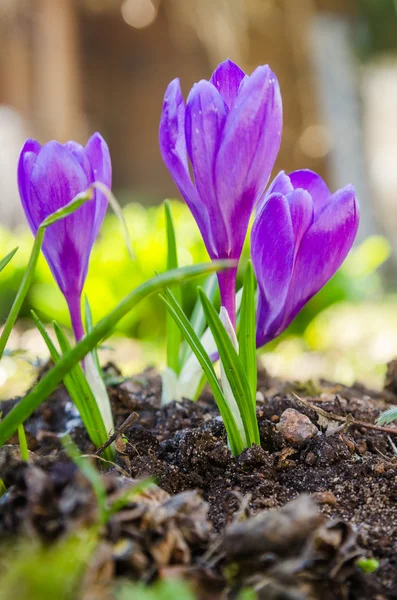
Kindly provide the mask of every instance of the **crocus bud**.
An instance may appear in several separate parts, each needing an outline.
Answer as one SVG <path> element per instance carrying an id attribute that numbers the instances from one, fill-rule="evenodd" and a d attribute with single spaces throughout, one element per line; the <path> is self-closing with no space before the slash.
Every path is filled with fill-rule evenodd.
<path id="1" fill-rule="evenodd" d="M 239 259 L 241 254 L 252 210 L 261 196 L 270 176 L 280 145 L 282 122 L 281 96 L 277 79 L 268 66 L 259 66 L 249 77 L 235 64 L 228 60 L 219 65 L 209 81 L 203 80 L 192 87 L 185 106 L 178 79 L 173 80 L 166 90 L 161 118 L 159 135 L 161 152 L 165 163 L 197 223 L 211 259 Z M 218 274 L 222 304 L 228 311 L 233 326 L 235 326 L 235 283 L 237 267 Z M 191 163 L 194 179 L 193 183 L 189 170 L 189 158 Z"/>
<path id="2" fill-rule="evenodd" d="M 359 224 L 359 213 L 354 188 L 350 185 L 332 194 L 320 176 L 309 170 L 300 170 L 287 175 L 282 171 L 273 182 L 258 207 L 251 234 L 251 254 L 258 285 L 257 330 L 257 347 L 262 346 L 282 333 L 306 303 L 317 293 L 334 274 L 341 265 L 353 244 Z"/>
<path id="3" fill-rule="evenodd" d="M 22 149 L 19 160 L 18 171 L 18 184 L 23 208 L 31 230 L 35 236 L 39 226 L 47 216 L 69 203 L 74 197 L 88 188 L 95 182 L 100 182 L 110 189 L 111 183 L 111 162 L 108 148 L 106 143 L 99 133 L 95 133 L 84 147 L 72 141 L 62 144 L 52 141 L 42 146 L 36 141 L 28 139 Z M 81 294 L 87 274 L 90 255 L 93 244 L 97 236 L 107 209 L 107 199 L 102 192 L 94 189 L 94 198 L 63 219 L 49 226 L 45 232 L 42 249 L 51 270 L 68 304 L 75 336 L 78 341 L 84 334 L 81 316 Z"/>

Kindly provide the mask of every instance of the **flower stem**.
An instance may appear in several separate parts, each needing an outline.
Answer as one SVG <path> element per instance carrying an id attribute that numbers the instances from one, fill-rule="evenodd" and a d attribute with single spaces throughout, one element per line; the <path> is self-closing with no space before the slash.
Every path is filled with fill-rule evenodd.
<path id="1" fill-rule="evenodd" d="M 234 330 L 236 326 L 236 302 L 235 298 L 236 290 L 236 285 L 237 267 L 228 269 L 228 270 L 217 274 L 220 291 L 221 300 L 221 304 L 227 311 Z"/>
<path id="2" fill-rule="evenodd" d="M 83 338 L 85 334 L 84 329 L 82 318 L 81 305 L 81 293 L 67 299 L 73 331 L 75 336 L 76 342 L 79 342 Z"/>

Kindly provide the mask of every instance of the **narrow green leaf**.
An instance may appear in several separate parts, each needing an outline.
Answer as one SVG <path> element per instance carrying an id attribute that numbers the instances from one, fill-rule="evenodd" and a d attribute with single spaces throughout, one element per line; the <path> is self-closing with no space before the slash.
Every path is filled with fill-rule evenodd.
<path id="1" fill-rule="evenodd" d="M 256 415 L 250 397 L 250 388 L 240 360 L 231 340 L 224 327 L 217 313 L 209 300 L 200 288 L 199 293 L 207 321 L 216 342 L 221 360 L 234 397 L 238 406 L 243 424 L 247 440 L 251 444 L 253 443 L 260 444 L 258 425 Z"/>
<path id="2" fill-rule="evenodd" d="M 105 407 L 105 410 L 101 410 L 101 404 L 90 385 L 80 364 L 76 364 L 70 373 L 72 377 L 74 385 L 77 389 L 79 397 L 79 404 L 84 403 L 84 414 L 88 423 L 84 423 L 88 432 L 94 429 L 100 437 L 100 443 L 98 447 L 105 443 L 114 428 L 110 404 L 108 397 L 106 399 L 109 405 Z M 71 351 L 71 346 L 65 335 L 57 323 L 53 320 L 53 325 L 62 353 L 66 354 Z M 110 446 L 104 450 L 103 455 L 107 460 L 114 460 L 115 456 L 114 446 Z"/>
<path id="3" fill-rule="evenodd" d="M 238 456 L 244 450 L 244 444 L 230 408 L 225 399 L 217 378 L 211 361 L 185 314 L 173 295 L 170 290 L 166 290 L 165 295 L 161 296 L 168 310 L 174 319 L 182 334 L 188 342 L 192 350 L 196 356 L 207 378 L 227 431 L 230 447 L 234 456 Z"/>
<path id="4" fill-rule="evenodd" d="M 123 211 L 116 198 L 110 189 L 105 185 L 101 182 L 97 181 L 92 184 L 92 187 L 98 189 L 106 196 L 107 200 L 119 222 L 121 227 L 122 233 L 127 250 L 131 260 L 135 260 L 135 257 L 126 221 L 124 215 Z"/>
<path id="5" fill-rule="evenodd" d="M 79 194 L 70 202 L 50 215 L 43 221 L 39 227 L 36 235 L 28 264 L 21 283 L 0 337 L 0 359 L 4 351 L 9 337 L 29 288 L 32 281 L 43 241 L 46 228 L 50 225 L 71 214 L 87 201 L 90 201 L 93 197 L 93 191 L 91 188 Z"/>
<path id="6" fill-rule="evenodd" d="M 18 425 L 18 435 L 20 450 L 21 457 L 22 461 L 28 462 L 29 458 L 29 455 L 27 442 L 25 430 L 23 424 Z"/>
<path id="7" fill-rule="evenodd" d="M 181 342 L 181 332 L 171 316 L 167 311 L 166 324 L 167 366 L 177 374 L 180 372 L 179 355 Z M 176 239 L 172 213 L 170 202 L 167 199 L 164 203 L 167 240 L 167 270 L 178 268 L 178 260 Z M 182 297 L 181 286 L 172 286 L 172 291 L 179 305 L 182 303 Z"/>
<path id="8" fill-rule="evenodd" d="M 213 261 L 212 263 L 195 265 L 181 268 L 158 275 L 140 285 L 129 294 L 105 317 L 96 324 L 92 331 L 88 334 L 69 352 L 61 358 L 58 362 L 37 384 L 7 415 L 0 424 L 0 447 L 7 441 L 17 428 L 19 424 L 24 422 L 32 413 L 56 388 L 73 367 L 78 363 L 113 330 L 119 321 L 142 300 L 151 294 L 163 288 L 190 278 L 217 270 L 228 268 L 235 265 L 233 261 L 223 260 L 225 261 Z"/>
<path id="9" fill-rule="evenodd" d="M 90 483 L 94 491 L 98 506 L 100 521 L 102 525 L 106 524 L 109 517 L 109 510 L 105 485 L 100 474 L 97 470 L 91 463 L 89 458 L 82 455 L 77 447 L 74 443 L 69 435 L 65 435 L 60 438 L 65 450 L 70 459 L 74 462 Z"/>
<path id="10" fill-rule="evenodd" d="M 0 261 L 0 272 L 4 269 L 13 257 L 17 251 L 18 249 L 18 247 L 16 247 L 8 254 L 2 259 Z"/>
<path id="11" fill-rule="evenodd" d="M 378 418 L 376 422 L 379 425 L 383 425 L 388 424 L 396 420 L 397 420 L 397 406 L 391 406 L 391 407 L 382 413 L 381 414 Z"/>
<path id="12" fill-rule="evenodd" d="M 200 338 L 204 332 L 206 325 L 205 317 L 200 299 L 197 298 L 190 320 L 192 326 L 197 336 Z M 216 273 L 212 273 L 207 279 L 203 287 L 205 293 L 212 303 L 218 286 Z M 185 364 L 191 353 L 191 349 L 185 339 L 182 345 L 180 360 L 180 369 Z"/>
<path id="13" fill-rule="evenodd" d="M 251 397 L 254 407 L 256 411 L 257 366 L 256 357 L 256 315 L 255 292 L 255 277 L 251 261 L 249 261 L 245 270 L 242 300 L 240 311 L 240 325 L 238 338 L 239 342 L 239 354 L 242 366 L 247 378 L 251 393 Z"/>
<path id="14" fill-rule="evenodd" d="M 100 412 L 95 399 L 92 394 L 90 388 L 86 386 L 87 382 L 82 382 L 83 371 L 78 363 L 64 378 L 64 383 L 72 401 L 78 410 L 87 432 L 95 447 L 98 448 L 104 444 L 108 439 L 108 435 Z M 32 317 L 48 348 L 52 359 L 56 365 L 60 361 L 61 357 L 59 353 L 40 320 L 35 313 L 31 311 Z M 103 456 L 109 460 L 114 460 L 114 450 L 111 448 L 109 452 Z"/>
<path id="15" fill-rule="evenodd" d="M 92 314 L 87 295 L 85 295 L 85 324 L 86 332 L 89 333 L 93 330 L 93 323 Z M 95 364 L 97 368 L 98 372 L 103 379 L 103 375 L 99 360 L 97 346 L 92 351 L 92 356 Z"/>

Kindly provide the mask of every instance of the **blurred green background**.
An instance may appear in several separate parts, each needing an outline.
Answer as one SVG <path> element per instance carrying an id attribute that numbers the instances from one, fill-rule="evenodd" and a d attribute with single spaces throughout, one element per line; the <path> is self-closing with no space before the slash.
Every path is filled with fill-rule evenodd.
<path id="1" fill-rule="evenodd" d="M 18 253 L 0 276 L 0 318 L 3 322 L 24 272 L 32 242 L 20 205 L 16 181 L 16 168 L 19 152 L 25 138 L 31 136 L 44 143 L 50 139 L 85 141 L 97 129 L 109 143 L 113 166 L 113 190 L 123 207 L 137 259 L 130 261 L 116 218 L 109 214 L 93 251 L 86 290 L 96 321 L 135 286 L 165 267 L 164 197 L 177 197 L 177 190 L 161 158 L 158 145 L 158 126 L 165 87 L 173 78 L 180 77 L 185 97 L 194 82 L 209 76 L 218 63 L 229 57 L 249 73 L 259 64 L 269 63 L 279 79 L 283 101 L 284 120 L 281 149 L 273 172 L 310 168 L 322 175 L 332 191 L 352 182 L 360 202 L 361 220 L 357 243 L 346 263 L 325 289 L 310 302 L 283 336 L 263 350 L 263 361 L 272 373 L 289 379 L 326 377 L 348 383 L 358 379 L 380 387 L 387 363 L 397 352 L 397 210 L 397 157 L 397 0 L 139 0 L 0 0 L 0 32 L 3 40 L 0 61 L 0 255 L 19 245 Z M 23 392 L 34 377 L 37 356 L 42 361 L 48 355 L 28 316 L 33 307 L 46 322 L 54 318 L 68 327 L 67 307 L 42 258 L 36 276 L 8 348 L 23 353 L 4 357 L 0 364 L 0 396 Z M 164 365 L 164 309 L 158 298 L 152 297 L 125 319 L 102 353 L 102 360 L 114 360 L 127 373 L 135 373 L 149 364 Z M 185 205 L 173 203 L 181 265 L 208 259 L 194 222 Z M 191 310 L 198 281 L 184 287 L 185 310 Z"/>
<path id="2" fill-rule="evenodd" d="M 323 375 L 351 383 L 356 376 L 372 384 L 380 383 L 384 370 L 384 361 L 390 351 L 397 351 L 397 339 L 392 339 L 376 353 L 376 349 L 385 333 L 390 331 L 390 317 L 395 314 L 393 296 L 385 296 L 379 268 L 390 257 L 390 247 L 385 237 L 371 236 L 354 248 L 343 266 L 321 292 L 310 301 L 283 335 L 262 350 L 264 363 L 277 375 L 303 379 Z M 107 314 L 132 289 L 165 268 L 166 238 L 163 206 L 146 208 L 134 202 L 123 209 L 135 256 L 133 261 L 128 253 L 117 217 L 107 215 L 100 237 L 94 247 L 85 289 L 95 321 Z M 9 346 L 15 350 L 23 348 L 27 353 L 5 358 L 0 369 L 0 381 L 3 385 L 3 394 L 23 391 L 27 381 L 21 380 L 21 371 L 34 373 L 27 360 L 46 356 L 46 350 L 30 322 L 29 311 L 33 307 L 43 320 L 49 322 L 54 319 L 69 328 L 70 323 L 65 301 L 54 281 L 45 260 L 41 256 L 34 280 Z M 165 313 L 163 304 L 157 296 L 151 296 L 124 319 L 102 353 L 103 360 L 113 360 L 127 373 L 135 373 L 149 364 L 163 365 L 165 357 Z M 20 248 L 13 259 L 0 275 L 0 319 L 5 319 L 23 275 L 32 245 L 32 234 L 24 226 L 13 232 L 2 229 L 0 233 L 0 255 L 4 255 L 16 245 Z M 209 260 L 197 227 L 187 207 L 178 201 L 172 201 L 172 207 L 176 228 L 180 265 L 186 265 Z M 204 282 L 198 279 L 183 285 L 184 308 L 190 314 L 196 298 L 196 286 Z M 238 287 L 250 251 L 246 243 L 239 272 Z"/>

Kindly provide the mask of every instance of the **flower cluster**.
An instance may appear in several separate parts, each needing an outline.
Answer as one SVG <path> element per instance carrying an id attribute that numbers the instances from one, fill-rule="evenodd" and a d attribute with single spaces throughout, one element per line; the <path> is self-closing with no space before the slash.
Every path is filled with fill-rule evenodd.
<path id="1" fill-rule="evenodd" d="M 109 459 L 113 459 L 114 449 L 106 445 L 109 431 L 113 426 L 111 407 L 95 352 L 96 345 L 108 335 L 120 319 L 146 295 L 179 282 L 188 277 L 216 270 L 222 303 L 220 319 L 205 291 L 199 290 L 199 312 L 189 321 L 170 288 L 162 295 L 171 317 L 168 351 L 168 391 L 166 399 L 178 398 L 182 389 L 197 387 L 203 368 L 224 421 L 231 450 L 236 456 L 245 448 L 260 442 L 256 410 L 256 349 L 281 334 L 311 297 L 329 280 L 343 262 L 355 239 L 359 221 L 358 207 L 353 186 L 348 186 L 332 194 L 322 179 L 312 171 L 302 170 L 287 175 L 282 171 L 265 191 L 280 148 L 282 128 L 282 105 L 278 80 L 268 66 L 259 66 L 249 77 L 230 60 L 218 66 L 209 81 L 201 81 L 192 87 L 185 105 L 178 78 L 171 82 L 166 91 L 160 124 L 160 148 L 164 161 L 196 221 L 213 264 L 199 265 L 178 269 L 176 244 L 170 208 L 167 221 L 168 261 L 169 271 L 133 290 L 104 320 L 85 334 L 81 313 L 81 297 L 88 269 L 90 254 L 106 212 L 111 186 L 111 163 L 107 144 L 97 132 L 84 148 L 75 142 L 59 143 L 52 141 L 43 146 L 33 140 L 27 140 L 21 152 L 18 168 L 18 183 L 23 207 L 30 227 L 36 238 L 27 272 L 0 338 L 0 357 L 24 297 L 41 246 L 54 277 L 67 302 L 77 344 L 73 349 L 55 322 L 54 328 L 63 357 L 56 349 L 37 316 L 32 315 L 57 365 L 0 424 L 0 443 L 4 442 L 40 402 L 63 380 L 94 444 L 107 450 Z M 246 269 L 241 305 L 239 331 L 236 335 L 236 273 L 251 218 L 254 213 L 251 240 L 252 263 Z M 205 348 L 201 338 L 206 321 L 221 359 L 221 389 L 212 364 L 218 354 Z M 178 348 L 181 332 L 191 348 Z M 0 262 L 0 271 L 12 257 L 14 251 Z M 255 275 L 259 297 L 255 305 Z M 192 357 L 200 370 L 191 369 Z M 84 371 L 78 366 L 83 358 Z"/>
<path id="2" fill-rule="evenodd" d="M 160 147 L 164 161 L 198 225 L 211 258 L 240 258 L 251 215 L 257 206 L 251 237 L 251 254 L 259 289 L 257 319 L 257 345 L 262 345 L 278 336 L 289 324 L 308 300 L 321 289 L 343 262 L 354 241 L 359 221 L 358 207 L 353 187 L 349 186 L 332 194 L 320 176 L 308 170 L 296 171 L 288 176 L 282 171 L 264 193 L 280 146 L 282 123 L 281 98 L 277 79 L 268 66 L 258 67 L 249 77 L 230 60 L 219 65 L 209 81 L 202 81 L 194 85 L 185 106 L 178 78 L 171 82 L 166 90 L 160 125 Z M 218 275 L 222 305 L 228 310 L 231 321 L 235 324 L 235 269 Z M 188 159 L 191 163 L 194 181 L 190 177 Z"/>

